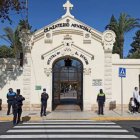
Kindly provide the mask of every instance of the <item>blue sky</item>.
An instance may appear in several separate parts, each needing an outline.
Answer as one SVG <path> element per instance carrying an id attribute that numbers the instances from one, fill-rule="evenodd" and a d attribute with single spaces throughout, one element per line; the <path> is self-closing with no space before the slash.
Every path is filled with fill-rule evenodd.
<path id="1" fill-rule="evenodd" d="M 135 18 L 140 18 L 140 0 L 70 0 L 71 2 L 74 6 L 73 10 L 71 12 L 75 17 L 77 19 L 81 21 L 95 29 L 100 31 L 103 32 L 105 27 L 109 22 L 111 16 L 113 13 L 115 17 L 118 18 L 121 12 L 124 12 Z M 34 29 L 39 29 L 51 23 L 60 18 L 61 18 L 61 16 L 65 14 L 65 11 L 62 6 L 67 1 L 65 0 L 29 0 L 29 21 L 33 28 Z M 19 19 L 21 19 L 25 18 L 25 12 L 21 12 L 23 13 L 18 15 L 11 13 L 11 17 L 13 21 L 13 25 L 9 25 L 8 22 L 2 23 L 0 23 L 0 34 L 3 34 L 2 29 L 3 28 L 7 26 L 12 26 L 10 27 L 15 28 L 17 26 Z M 124 55 L 126 56 L 127 55 L 130 48 L 130 45 L 132 41 L 132 37 L 135 36 L 135 33 L 137 29 L 134 30 L 126 34 L 125 37 Z M 0 45 L 7 43 L 1 40 L 0 40 Z"/>

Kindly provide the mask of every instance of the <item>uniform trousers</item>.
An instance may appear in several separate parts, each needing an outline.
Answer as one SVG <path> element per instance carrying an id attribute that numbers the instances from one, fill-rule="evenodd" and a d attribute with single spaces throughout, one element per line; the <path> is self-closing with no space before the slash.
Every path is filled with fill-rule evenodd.
<path id="1" fill-rule="evenodd" d="M 10 113 L 11 108 L 13 103 L 12 102 L 8 102 L 8 106 L 7 115 L 11 114 Z M 12 111 L 13 113 L 13 109 L 12 107 Z"/>
<path id="2" fill-rule="evenodd" d="M 47 115 L 46 114 L 47 103 L 41 103 L 41 114 L 40 112 L 41 116 L 43 115 Z"/>
<path id="3" fill-rule="evenodd" d="M 102 114 L 103 116 L 104 112 L 103 110 L 104 106 L 104 102 L 98 102 L 98 114 Z"/>
<path id="4" fill-rule="evenodd" d="M 13 124 L 18 124 L 21 120 L 20 119 L 22 112 L 22 107 L 18 107 L 18 108 L 13 110 Z"/>

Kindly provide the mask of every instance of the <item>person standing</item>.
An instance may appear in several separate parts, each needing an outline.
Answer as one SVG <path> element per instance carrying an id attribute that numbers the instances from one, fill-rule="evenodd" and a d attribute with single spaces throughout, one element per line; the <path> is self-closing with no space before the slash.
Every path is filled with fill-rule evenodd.
<path id="1" fill-rule="evenodd" d="M 8 110 L 7 110 L 7 115 L 9 115 L 10 114 L 10 111 L 13 103 L 14 97 L 16 96 L 16 93 L 15 92 L 14 93 L 12 88 L 9 88 L 9 92 L 7 93 L 7 103 L 8 103 Z M 12 109 L 13 109 L 13 108 Z M 13 111 L 13 110 L 12 110 Z"/>
<path id="2" fill-rule="evenodd" d="M 137 98 L 138 104 L 138 113 L 140 113 L 140 92 L 139 90 L 138 100 Z"/>
<path id="3" fill-rule="evenodd" d="M 134 98 L 132 97 L 131 96 L 129 104 L 129 108 L 131 113 L 134 114 L 136 110 L 136 105 L 134 101 Z"/>
<path id="4" fill-rule="evenodd" d="M 97 95 L 98 109 L 98 114 L 101 115 L 99 114 L 104 115 L 104 109 L 103 111 L 105 100 L 105 94 L 104 94 L 102 89 L 100 89 L 100 93 Z"/>
<path id="5" fill-rule="evenodd" d="M 47 92 L 46 94 L 46 89 L 44 87 L 43 92 L 41 95 L 41 110 L 40 114 L 41 118 L 44 114 L 45 117 L 46 115 L 47 101 L 49 97 Z"/>
<path id="6" fill-rule="evenodd" d="M 136 112 L 138 112 L 139 105 L 138 100 L 139 92 L 138 91 L 138 87 L 135 87 L 133 92 L 133 96 L 135 104 L 136 104 Z"/>
<path id="7" fill-rule="evenodd" d="M 23 102 L 25 99 L 21 94 L 20 96 L 20 89 L 17 89 L 17 94 L 14 99 L 13 106 L 13 124 L 15 125 L 19 123 L 20 123 L 21 120 L 20 120 L 22 112 L 22 108 Z"/>

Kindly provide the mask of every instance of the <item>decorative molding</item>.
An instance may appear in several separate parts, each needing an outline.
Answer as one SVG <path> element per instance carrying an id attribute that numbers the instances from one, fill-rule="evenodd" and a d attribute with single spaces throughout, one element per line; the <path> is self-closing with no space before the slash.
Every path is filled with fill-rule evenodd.
<path id="1" fill-rule="evenodd" d="M 83 32 L 75 29 L 63 29 L 61 30 L 57 30 L 53 31 L 53 36 L 55 36 L 61 34 L 73 34 L 81 36 L 83 36 Z"/>
<path id="2" fill-rule="evenodd" d="M 65 34 L 67 35 L 64 35 L 64 41 L 61 43 L 65 46 L 63 47 L 68 47 L 73 46 L 71 45 L 75 42 L 72 41 L 72 36 L 69 35 L 69 34 Z"/>
<path id="3" fill-rule="evenodd" d="M 52 33 L 45 33 L 47 34 L 43 34 L 45 35 L 44 42 L 44 43 L 51 44 L 53 43 L 53 40 Z"/>
<path id="4" fill-rule="evenodd" d="M 49 65 L 52 63 L 53 63 L 54 59 L 55 59 L 62 56 L 71 56 L 76 57 L 82 61 L 83 63 L 84 61 L 86 65 L 90 65 L 89 64 L 90 61 L 88 60 L 94 60 L 94 56 L 90 53 L 85 50 L 80 48 L 80 47 L 74 45 L 72 41 L 71 40 L 69 41 L 62 42 L 62 45 L 60 45 L 54 49 L 51 50 L 44 54 L 42 54 L 41 59 L 43 60 L 45 59 L 46 64 Z"/>
<path id="5" fill-rule="evenodd" d="M 53 43 L 52 39 L 44 39 L 44 43 L 51 44 Z"/>
<path id="6" fill-rule="evenodd" d="M 91 68 L 84 68 L 83 73 L 86 75 L 90 75 L 91 73 Z"/>
<path id="7" fill-rule="evenodd" d="M 72 36 L 68 34 L 67 33 L 64 37 L 64 40 L 72 40 Z"/>
<path id="8" fill-rule="evenodd" d="M 44 71 L 47 76 L 48 78 L 52 72 L 52 68 L 44 68 Z"/>
<path id="9" fill-rule="evenodd" d="M 116 37 L 115 33 L 111 30 L 107 30 L 103 33 L 102 40 L 102 41 L 104 48 L 105 51 L 109 51 L 112 52 L 114 41 L 115 43 L 115 37 Z"/>
<path id="10" fill-rule="evenodd" d="M 83 40 L 83 44 L 91 44 L 91 40 Z"/>

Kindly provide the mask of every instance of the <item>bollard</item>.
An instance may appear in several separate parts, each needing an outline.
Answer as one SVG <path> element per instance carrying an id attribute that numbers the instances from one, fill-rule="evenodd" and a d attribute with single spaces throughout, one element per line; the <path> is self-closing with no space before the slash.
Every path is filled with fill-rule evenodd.
<path id="1" fill-rule="evenodd" d="M 0 110 L 2 110 L 2 99 L 0 99 Z"/>

